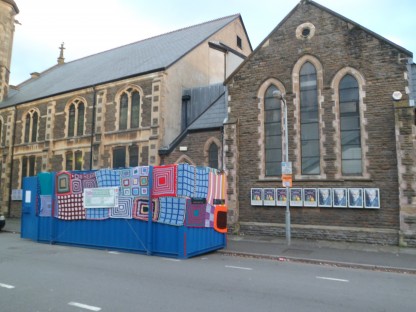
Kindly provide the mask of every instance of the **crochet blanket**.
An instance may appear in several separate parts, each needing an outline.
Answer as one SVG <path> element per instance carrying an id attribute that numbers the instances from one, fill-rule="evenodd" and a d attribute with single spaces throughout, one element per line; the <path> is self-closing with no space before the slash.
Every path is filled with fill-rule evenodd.
<path id="1" fill-rule="evenodd" d="M 133 218 L 139 220 L 148 221 L 149 206 L 149 202 L 148 199 L 139 198 L 135 198 L 134 200 L 133 209 Z M 159 201 L 157 200 L 153 200 L 152 203 L 152 218 L 153 222 L 158 220 L 159 212 Z"/>
<path id="2" fill-rule="evenodd" d="M 50 195 L 39 195 L 40 199 L 39 212 L 39 216 L 44 217 L 50 217 L 52 214 L 52 196 Z"/>
<path id="3" fill-rule="evenodd" d="M 194 203 L 192 199 L 187 199 L 186 213 L 185 224 L 189 227 L 205 227 L 206 209 L 207 204 L 205 203 Z"/>
<path id="4" fill-rule="evenodd" d="M 208 194 L 208 186 L 209 168 L 207 167 L 197 167 L 196 170 L 196 182 L 195 193 L 193 197 L 200 198 L 206 198 Z"/>
<path id="5" fill-rule="evenodd" d="M 216 204 L 213 202 L 217 199 L 224 200 L 226 199 L 225 193 L 226 195 L 226 177 L 225 173 L 220 173 L 216 170 L 214 169 L 209 172 L 208 192 L 207 195 L 207 202 L 212 205 Z"/>
<path id="6" fill-rule="evenodd" d="M 177 195 L 177 165 L 167 165 L 163 166 L 153 166 L 153 188 L 152 195 L 154 198 L 161 197 L 173 197 Z"/>
<path id="7" fill-rule="evenodd" d="M 186 199 L 177 197 L 159 197 L 159 215 L 158 222 L 171 225 L 180 226 L 184 224 L 185 213 L 186 205 Z"/>
<path id="8" fill-rule="evenodd" d="M 66 220 L 74 220 L 85 219 L 85 209 L 83 205 L 83 194 L 70 194 L 68 195 L 58 195 L 58 218 Z"/>
<path id="9" fill-rule="evenodd" d="M 131 196 L 129 195 L 135 196 L 148 197 L 148 182 L 149 166 L 142 166 L 126 169 L 121 170 L 120 176 L 121 194 L 127 196 Z"/>
<path id="10" fill-rule="evenodd" d="M 134 197 L 130 196 L 119 195 L 118 200 L 118 204 L 116 207 L 108 209 L 110 210 L 109 214 L 110 218 L 119 218 L 130 219 L 132 218 L 133 202 Z"/>
<path id="11" fill-rule="evenodd" d="M 102 169 L 95 172 L 96 177 L 97 181 L 98 187 L 120 186 L 120 171 L 118 170 L 106 169 Z"/>
<path id="12" fill-rule="evenodd" d="M 177 172 L 178 176 L 177 185 L 177 195 L 180 196 L 193 197 L 195 193 L 196 177 L 196 170 L 195 166 L 190 165 L 186 163 L 182 164 L 179 164 L 178 167 Z"/>

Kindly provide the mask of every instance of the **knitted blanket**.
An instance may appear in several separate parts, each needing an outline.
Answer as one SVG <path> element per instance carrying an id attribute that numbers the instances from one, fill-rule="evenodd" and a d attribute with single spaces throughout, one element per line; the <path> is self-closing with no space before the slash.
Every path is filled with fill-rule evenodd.
<path id="1" fill-rule="evenodd" d="M 156 198 L 159 197 L 167 197 L 171 196 L 173 197 L 177 195 L 177 165 L 167 165 L 163 166 L 157 166 L 153 167 L 153 184 L 152 197 Z"/>
<path id="2" fill-rule="evenodd" d="M 185 213 L 186 205 L 186 199 L 177 197 L 159 197 L 159 215 L 158 222 L 167 224 L 171 225 L 180 226 L 184 224 Z"/>

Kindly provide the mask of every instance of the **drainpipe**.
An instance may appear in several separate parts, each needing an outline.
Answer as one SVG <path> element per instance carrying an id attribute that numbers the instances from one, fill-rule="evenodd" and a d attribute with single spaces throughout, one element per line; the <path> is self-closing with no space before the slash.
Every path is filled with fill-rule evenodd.
<path id="1" fill-rule="evenodd" d="M 11 157 L 10 168 L 9 187 L 9 193 L 8 210 L 7 214 L 10 219 L 11 205 L 12 191 L 13 171 L 14 156 L 15 136 L 16 129 L 17 113 L 17 107 L 15 104 L 14 108 L 15 108 L 14 118 L 14 122 L 12 138 L 11 149 Z"/>
<path id="2" fill-rule="evenodd" d="M 93 97 L 93 103 L 92 120 L 91 131 L 90 150 L 90 166 L 89 170 L 92 170 L 93 154 L 93 145 L 95 130 L 95 124 L 96 106 L 96 98 L 97 92 L 95 86 L 93 86 L 93 92 L 94 90 Z"/>

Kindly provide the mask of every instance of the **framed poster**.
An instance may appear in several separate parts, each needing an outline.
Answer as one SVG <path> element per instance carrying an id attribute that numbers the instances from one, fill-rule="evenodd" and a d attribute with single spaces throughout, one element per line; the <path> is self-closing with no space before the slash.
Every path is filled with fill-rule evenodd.
<path id="1" fill-rule="evenodd" d="M 287 198 L 286 188 L 276 188 L 276 205 L 279 206 L 286 206 L 286 202 Z"/>
<path id="2" fill-rule="evenodd" d="M 338 208 L 346 208 L 347 206 L 347 189 L 345 188 L 333 188 L 333 207 Z"/>
<path id="3" fill-rule="evenodd" d="M 303 206 L 308 207 L 317 207 L 317 189 L 315 188 L 304 188 L 303 191 Z"/>
<path id="4" fill-rule="evenodd" d="M 332 207 L 332 193 L 330 188 L 319 188 L 318 191 L 318 206 L 321 207 Z"/>
<path id="5" fill-rule="evenodd" d="M 348 191 L 348 206 L 351 208 L 363 208 L 363 189 L 361 188 L 349 188 Z"/>
<path id="6" fill-rule="evenodd" d="M 364 191 L 364 207 L 367 208 L 376 208 L 376 209 L 380 208 L 380 193 L 378 188 L 365 188 Z"/>
<path id="7" fill-rule="evenodd" d="M 263 191 L 263 198 L 264 196 L 263 204 L 266 206 L 276 206 L 276 197 L 275 188 L 264 188 Z"/>
<path id="8" fill-rule="evenodd" d="M 251 188 L 251 205 L 256 206 L 262 206 L 263 204 L 263 189 L 259 188 Z"/>
<path id="9" fill-rule="evenodd" d="M 291 188 L 290 191 L 290 205 L 293 206 L 301 207 L 303 205 L 302 196 L 302 188 Z"/>
<path id="10" fill-rule="evenodd" d="M 85 208 L 110 208 L 117 207 L 118 203 L 119 191 L 119 187 L 103 187 L 99 188 L 85 188 L 83 194 L 83 198 L 84 198 L 83 202 Z"/>

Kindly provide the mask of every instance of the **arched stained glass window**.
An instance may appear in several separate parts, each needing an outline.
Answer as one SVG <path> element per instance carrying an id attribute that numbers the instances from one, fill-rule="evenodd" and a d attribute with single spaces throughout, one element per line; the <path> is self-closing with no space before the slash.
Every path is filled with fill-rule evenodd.
<path id="1" fill-rule="evenodd" d="M 282 140 L 281 107 L 280 100 L 272 94 L 279 89 L 276 86 L 272 85 L 265 91 L 264 104 L 264 136 L 265 144 L 264 142 L 265 150 L 265 176 L 281 176 L 282 149 Z"/>
<path id="2" fill-rule="evenodd" d="M 211 143 L 209 147 L 208 153 L 208 157 L 209 167 L 213 168 L 218 169 L 218 147 L 215 143 Z"/>
<path id="3" fill-rule="evenodd" d="M 128 95 L 125 93 L 123 93 L 122 97 L 121 95 L 120 108 L 119 127 L 120 130 L 124 130 L 127 129 L 127 125 L 128 107 Z"/>
<path id="4" fill-rule="evenodd" d="M 340 125 L 341 138 L 342 160 L 342 173 L 345 175 L 358 175 L 362 174 L 362 159 L 361 136 L 361 128 L 359 102 L 359 93 L 358 82 L 353 76 L 349 74 L 342 78 L 339 85 Z"/>
<path id="5" fill-rule="evenodd" d="M 301 172 L 305 175 L 316 175 L 320 174 L 320 155 L 319 120 L 318 99 L 317 78 L 316 69 L 310 62 L 306 62 L 302 67 L 300 71 L 300 108 L 301 140 Z"/>

